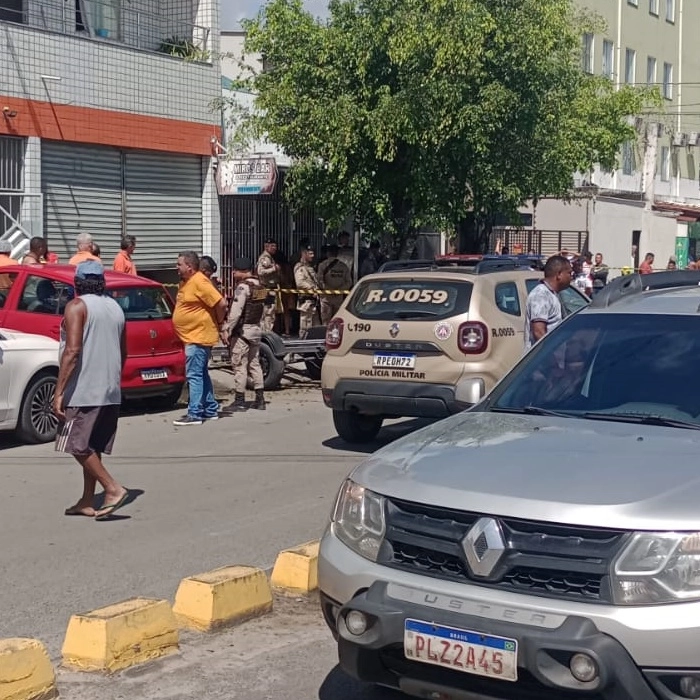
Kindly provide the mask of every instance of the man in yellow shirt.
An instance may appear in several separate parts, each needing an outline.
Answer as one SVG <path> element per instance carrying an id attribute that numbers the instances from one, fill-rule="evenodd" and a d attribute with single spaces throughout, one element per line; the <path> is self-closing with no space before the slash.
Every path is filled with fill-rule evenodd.
<path id="1" fill-rule="evenodd" d="M 223 297 L 211 282 L 200 270 L 200 258 L 194 251 L 187 251 L 180 254 L 177 261 L 177 269 L 181 281 L 177 295 L 173 321 L 176 333 L 185 346 L 186 364 L 186 376 L 189 388 L 189 402 L 187 414 L 172 423 L 177 426 L 201 425 L 204 420 L 217 420 L 219 405 L 215 398 L 208 368 L 212 347 L 218 343 L 221 328 L 227 312 L 227 305 Z"/>
<path id="2" fill-rule="evenodd" d="M 93 237 L 88 233 L 81 233 L 76 237 L 77 249 L 77 253 L 69 260 L 69 264 L 77 266 L 79 264 L 88 260 L 92 260 L 100 262 L 99 258 L 93 254 Z"/>

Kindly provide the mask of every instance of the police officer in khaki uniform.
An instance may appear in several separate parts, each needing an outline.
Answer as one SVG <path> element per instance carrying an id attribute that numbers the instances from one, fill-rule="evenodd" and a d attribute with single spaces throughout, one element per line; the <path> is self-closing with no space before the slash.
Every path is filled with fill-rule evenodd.
<path id="1" fill-rule="evenodd" d="M 232 367 L 234 371 L 235 397 L 233 403 L 221 412 L 225 414 L 246 410 L 245 395 L 247 381 L 250 376 L 255 392 L 255 401 L 251 408 L 265 410 L 264 380 L 259 358 L 259 353 L 261 338 L 261 323 L 267 291 L 258 280 L 253 277 L 251 260 L 247 258 L 239 258 L 234 261 L 233 273 L 235 285 L 234 295 L 227 318 L 222 329 L 222 340 L 230 346 Z"/>
<path id="2" fill-rule="evenodd" d="M 272 332 L 274 328 L 277 313 L 282 312 L 280 295 L 278 291 L 279 287 L 279 283 L 280 265 L 276 263 L 274 257 L 277 252 L 277 242 L 269 238 L 264 245 L 264 251 L 259 257 L 257 263 L 257 275 L 263 286 L 269 291 L 264 306 L 262 325 L 262 330 L 266 332 Z"/>
<path id="3" fill-rule="evenodd" d="M 315 290 L 319 289 L 319 282 L 312 265 L 314 257 L 314 250 L 309 245 L 301 250 L 301 258 L 294 268 L 295 285 L 298 290 L 309 290 L 308 294 L 303 291 L 298 292 L 297 308 L 300 317 L 299 324 L 299 339 L 305 338 L 309 330 L 314 324 L 317 318 L 316 308 L 317 302 L 317 297 Z"/>
<path id="4" fill-rule="evenodd" d="M 333 244 L 327 247 L 328 257 L 319 264 L 317 275 L 322 289 L 330 291 L 350 291 L 352 284 L 352 279 L 350 270 L 346 264 L 338 258 L 339 247 Z M 325 326 L 338 311 L 345 297 L 340 294 L 323 294 L 320 303 L 321 321 Z"/>

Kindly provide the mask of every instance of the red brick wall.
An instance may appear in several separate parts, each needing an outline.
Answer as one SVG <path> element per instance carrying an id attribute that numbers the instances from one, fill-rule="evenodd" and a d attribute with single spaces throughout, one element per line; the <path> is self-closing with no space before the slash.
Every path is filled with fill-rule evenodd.
<path id="1" fill-rule="evenodd" d="M 211 137 L 221 139 L 220 127 L 211 125 L 115 111 L 0 96 L 0 135 L 34 136 L 46 139 L 90 144 L 208 156 L 212 154 Z M 8 115 L 8 111 L 17 113 L 14 117 Z"/>

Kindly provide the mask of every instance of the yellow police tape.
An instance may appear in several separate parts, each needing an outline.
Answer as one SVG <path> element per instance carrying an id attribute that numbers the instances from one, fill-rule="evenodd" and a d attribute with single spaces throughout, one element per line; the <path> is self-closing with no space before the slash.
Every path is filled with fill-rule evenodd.
<path id="1" fill-rule="evenodd" d="M 346 295 L 350 293 L 350 290 L 333 290 L 311 289 L 281 289 L 271 288 L 269 292 L 278 292 L 291 294 L 310 295 Z"/>

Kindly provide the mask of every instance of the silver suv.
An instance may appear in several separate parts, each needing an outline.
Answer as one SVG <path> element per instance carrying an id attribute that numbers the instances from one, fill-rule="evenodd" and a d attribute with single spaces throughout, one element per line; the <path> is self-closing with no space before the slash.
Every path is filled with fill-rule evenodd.
<path id="1" fill-rule="evenodd" d="M 324 616 L 337 639 L 341 668 L 356 678 L 430 700 L 508 699 L 513 700 L 675 700 L 700 697 L 700 387 L 694 378 L 700 351 L 700 272 L 673 272 L 619 278 L 533 348 L 483 401 L 470 410 L 438 422 L 384 447 L 362 463 L 342 486 L 320 551 L 319 574 Z"/>

